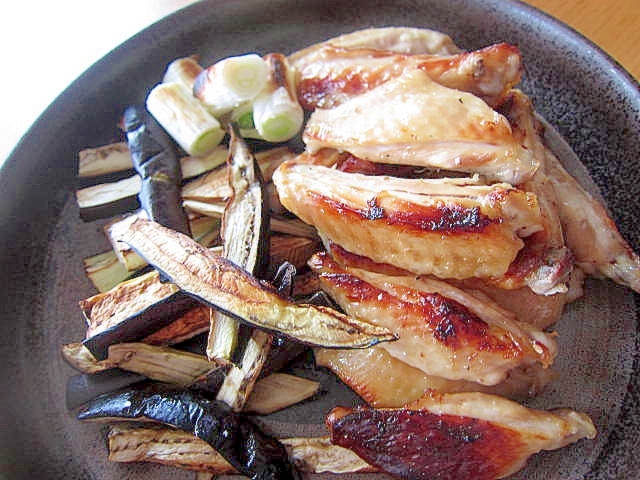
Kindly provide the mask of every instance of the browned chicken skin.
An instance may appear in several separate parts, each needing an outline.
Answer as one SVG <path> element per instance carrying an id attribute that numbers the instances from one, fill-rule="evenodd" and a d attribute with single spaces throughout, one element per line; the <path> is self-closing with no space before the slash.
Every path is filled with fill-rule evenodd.
<path id="1" fill-rule="evenodd" d="M 514 46 L 502 43 L 475 51 L 459 53 L 452 55 L 430 55 L 404 54 L 367 48 L 346 48 L 328 44 L 321 47 L 306 55 L 298 57 L 293 64 L 298 71 L 297 82 L 298 97 L 303 107 L 308 110 L 319 108 L 333 108 L 356 96 L 368 91 L 391 79 L 399 77 L 412 70 L 418 69 L 424 72 L 434 81 L 446 87 L 471 93 L 493 105 L 499 102 L 507 91 L 519 82 L 522 68 L 520 53 Z"/>
<path id="2" fill-rule="evenodd" d="M 549 412 L 525 408 L 516 403 L 496 396 L 479 393 L 438 394 L 431 392 L 406 407 L 397 409 L 374 409 L 362 407 L 352 409 L 341 407 L 334 408 L 326 418 L 333 443 L 351 449 L 370 464 L 398 478 L 427 479 L 435 478 L 456 480 L 466 478 L 489 480 L 506 477 L 521 469 L 530 456 L 542 450 L 558 449 L 584 438 L 594 438 L 597 433 L 588 416 L 566 409 L 558 409 Z"/>
<path id="3" fill-rule="evenodd" d="M 524 244 L 522 238 L 530 235 L 542 227 L 535 197 L 505 184 L 476 185 L 477 179 L 416 180 L 369 176 L 345 173 L 322 166 L 287 162 L 274 173 L 273 180 L 277 188 L 282 205 L 306 222 L 314 225 L 323 236 L 352 252 L 366 256 L 377 262 L 387 263 L 418 274 L 432 274 L 440 278 L 499 277 L 505 274 Z"/>
<path id="4" fill-rule="evenodd" d="M 454 380 L 465 380 L 492 386 L 505 380 L 512 369 L 538 363 L 549 367 L 557 353 L 557 346 L 552 336 L 514 319 L 490 301 L 481 302 L 476 298 L 444 282 L 411 276 L 395 276 L 341 267 L 325 253 L 318 253 L 310 261 L 310 266 L 318 274 L 322 288 L 350 315 L 387 328 L 398 336 L 397 340 L 381 346 L 391 355 L 428 374 Z"/>
<path id="5" fill-rule="evenodd" d="M 308 151 L 315 152 L 323 148 L 331 148 L 349 152 L 358 157 L 369 161 L 438 168 L 454 171 L 474 172 L 484 176 L 487 180 L 517 184 L 530 180 L 539 166 L 538 160 L 513 137 L 511 128 L 506 118 L 473 94 L 443 86 L 433 81 L 422 70 L 414 69 L 350 99 L 335 108 L 315 110 L 307 122 L 303 135 Z"/>

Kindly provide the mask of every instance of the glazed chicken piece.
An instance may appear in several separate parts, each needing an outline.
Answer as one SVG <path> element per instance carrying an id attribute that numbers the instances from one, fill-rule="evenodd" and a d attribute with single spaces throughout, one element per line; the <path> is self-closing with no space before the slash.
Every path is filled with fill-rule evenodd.
<path id="1" fill-rule="evenodd" d="M 541 159 L 542 167 L 539 177 L 534 177 L 532 190 L 541 191 L 540 183 L 546 183 L 545 189 L 551 187 L 552 193 L 546 192 L 541 196 L 548 199 L 556 211 L 568 245 L 578 264 L 587 274 L 607 277 L 640 293 L 640 258 L 633 250 L 622 236 L 603 205 L 591 195 L 567 172 L 558 159 L 544 144 L 542 138 L 543 127 L 536 118 L 532 105 L 522 92 L 514 89 L 509 96 L 506 105 L 502 108 L 514 126 L 514 132 L 531 151 L 535 152 L 536 158 Z"/>
<path id="2" fill-rule="evenodd" d="M 429 390 L 433 390 L 444 393 L 465 392 L 484 392 L 516 399 L 523 399 L 537 395 L 556 377 L 556 373 L 537 364 L 511 370 L 504 381 L 494 386 L 488 386 L 464 380 L 451 380 L 427 374 L 395 357 L 391 356 L 386 350 L 378 346 L 365 349 L 330 349 L 320 348 L 314 350 L 316 364 L 329 369 L 357 394 L 370 405 L 376 408 L 398 408 L 416 400 Z"/>
<path id="3" fill-rule="evenodd" d="M 305 110 L 319 108 L 333 108 L 352 98 L 415 69 L 421 70 L 433 81 L 446 87 L 472 93 L 492 105 L 499 103 L 507 91 L 520 82 L 522 67 L 521 56 L 517 48 L 504 42 L 475 51 L 459 53 L 453 55 L 403 54 L 367 48 L 343 48 L 331 44 L 315 49 L 310 53 L 297 59 L 294 63 L 297 73 L 296 82 L 298 99 Z"/>
<path id="4" fill-rule="evenodd" d="M 401 27 L 381 27 L 363 29 L 337 36 L 315 44 L 293 53 L 287 58 L 291 64 L 308 63 L 305 59 L 310 58 L 319 50 L 328 45 L 341 48 L 350 49 L 366 48 L 406 54 L 419 54 L 448 55 L 457 53 L 461 51 L 449 36 L 441 32 L 423 28 Z"/>
<path id="5" fill-rule="evenodd" d="M 399 338 L 382 346 L 389 354 L 428 374 L 452 380 L 465 380 L 486 385 L 495 385 L 505 380 L 512 369 L 537 364 L 548 367 L 557 355 L 557 345 L 553 337 L 529 325 L 515 320 L 490 301 L 481 302 L 476 298 L 441 281 L 411 276 L 395 276 L 341 267 L 323 251 L 310 258 L 309 264 L 319 277 L 321 287 L 350 315 L 392 331 Z"/>
<path id="6" fill-rule="evenodd" d="M 519 184 L 531 179 L 539 165 L 533 155 L 514 138 L 508 120 L 475 95 L 439 85 L 421 70 L 411 70 L 332 109 L 317 109 L 311 115 L 303 134 L 303 139 L 311 154 L 323 148 L 332 148 L 350 153 L 359 158 L 376 162 L 423 166 L 448 170 L 479 173 L 491 181 Z"/>
<path id="7" fill-rule="evenodd" d="M 462 479 L 487 480 L 503 478 L 520 470 L 531 456 L 542 450 L 555 450 L 585 438 L 593 439 L 597 431 L 587 415 L 567 409 L 547 411 L 529 409 L 509 400 L 481 393 L 465 393 L 439 394 L 430 392 L 417 401 L 401 409 L 384 409 L 335 407 L 328 415 L 325 421 L 330 431 L 332 443 L 351 449 L 368 463 L 398 478 L 456 480 Z"/>
<path id="8" fill-rule="evenodd" d="M 541 228 L 540 213 L 534 196 L 505 184 L 479 185 L 477 178 L 455 179 L 405 179 L 389 177 L 377 177 L 341 172 L 324 166 L 286 162 L 272 176 L 282 205 L 304 221 L 315 226 L 322 236 L 351 252 L 419 274 L 432 274 L 440 278 L 499 277 L 505 273 L 524 244 L 522 237 L 527 237 Z"/>
<path id="9" fill-rule="evenodd" d="M 513 289 L 506 289 L 496 286 L 494 281 L 475 278 L 460 280 L 447 279 L 446 283 L 458 288 L 475 297 L 481 302 L 494 303 L 502 309 L 504 314 L 520 321 L 530 324 L 539 329 L 543 330 L 555 324 L 560 318 L 564 310 L 564 306 L 582 296 L 583 272 L 579 269 L 573 269 L 571 277 L 567 283 L 567 292 L 550 295 L 540 295 L 535 293 L 528 287 Z M 408 276 L 411 272 L 386 264 L 377 263 L 366 257 L 349 252 L 340 246 L 327 240 L 324 245 L 326 250 L 337 263 L 344 267 L 357 268 L 390 275 Z"/>

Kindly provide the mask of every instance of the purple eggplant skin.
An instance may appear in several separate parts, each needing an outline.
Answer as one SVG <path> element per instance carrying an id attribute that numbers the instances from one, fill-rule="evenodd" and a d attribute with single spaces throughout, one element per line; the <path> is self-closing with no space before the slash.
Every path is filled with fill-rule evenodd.
<path id="1" fill-rule="evenodd" d="M 67 379 L 66 392 L 66 406 L 68 410 L 73 410 L 92 400 L 102 394 L 122 389 L 146 380 L 144 376 L 116 368 L 93 374 L 80 374 L 72 376 Z"/>
<path id="2" fill-rule="evenodd" d="M 143 310 L 132 315 L 125 320 L 84 340 L 83 343 L 98 360 L 104 360 L 107 356 L 109 346 L 115 343 L 123 343 L 137 341 L 167 325 L 188 310 L 198 305 L 198 301 L 183 292 L 178 292 L 167 297 L 161 298 L 154 304 Z"/>
<path id="3" fill-rule="evenodd" d="M 134 167 L 142 179 L 141 190 L 138 196 L 141 206 L 151 219 L 167 227 L 185 234 L 190 235 L 190 230 L 187 217 L 182 207 L 181 188 L 182 179 L 180 166 L 176 152 L 168 136 L 146 110 L 139 106 L 131 106 L 126 109 L 122 118 L 122 125 L 127 137 L 127 142 Z"/>
<path id="4" fill-rule="evenodd" d="M 208 399 L 201 395 L 187 390 L 165 389 L 134 389 L 101 396 L 88 403 L 78 415 L 79 420 L 134 420 L 138 419 L 155 421 L 190 432 L 208 443 L 242 474 L 254 480 L 302 480 L 301 475 L 291 462 L 284 447 L 280 442 L 263 431 L 247 417 L 234 412 L 222 402 Z"/>

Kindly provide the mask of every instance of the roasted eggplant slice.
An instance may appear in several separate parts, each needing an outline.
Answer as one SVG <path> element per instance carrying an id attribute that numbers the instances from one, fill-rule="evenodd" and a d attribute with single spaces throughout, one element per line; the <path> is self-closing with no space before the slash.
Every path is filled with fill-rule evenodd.
<path id="1" fill-rule="evenodd" d="M 323 346 L 354 348 L 365 347 L 396 338 L 385 328 L 376 327 L 328 308 L 296 304 L 261 284 L 244 270 L 204 248 L 188 237 L 149 220 L 138 219 L 117 239 L 128 244 L 187 293 L 214 307 L 255 326 L 278 332 L 308 344 Z"/>
<path id="2" fill-rule="evenodd" d="M 108 435 L 109 461 L 118 462 L 153 462 L 201 472 L 208 472 L 218 475 L 239 473 L 226 460 L 207 443 L 187 432 L 169 429 L 116 424 L 110 427 Z M 292 462 L 302 471 L 312 473 L 333 473 L 337 474 L 375 471 L 375 469 L 367 464 L 350 450 L 331 443 L 328 437 L 302 437 L 280 439 L 286 449 Z"/>
<path id="3" fill-rule="evenodd" d="M 158 272 L 154 271 L 119 284 L 110 291 L 98 294 L 80 302 L 81 308 L 88 324 L 87 336 L 83 343 L 98 360 L 106 358 L 108 345 L 139 340 L 166 326 L 182 314 L 196 306 L 198 302 L 183 292 L 173 284 L 161 282 Z"/>
<path id="4" fill-rule="evenodd" d="M 260 276 L 268 264 L 269 252 L 268 208 L 264 185 L 259 167 L 247 144 L 239 134 L 237 126 L 232 124 L 229 128 L 230 136 L 228 164 L 228 183 L 232 193 L 226 205 L 222 222 L 221 236 L 223 240 L 223 256 L 251 274 Z M 229 364 L 237 343 L 239 324 L 237 320 L 218 311 L 211 311 L 211 325 L 207 350 L 207 354 L 212 361 Z"/>
<path id="5" fill-rule="evenodd" d="M 299 479 L 300 475 L 289 459 L 285 448 L 281 443 L 261 430 L 246 417 L 234 413 L 223 403 L 209 400 L 197 394 L 185 390 L 175 391 L 132 390 L 125 392 L 101 396 L 89 403 L 78 415 L 79 420 L 150 420 L 191 432 L 197 437 L 205 441 L 217 451 L 239 472 L 255 480 L 280 480 Z"/>
<path id="6" fill-rule="evenodd" d="M 542 450 L 556 450 L 584 438 L 593 439 L 596 434 L 595 427 L 587 415 L 566 409 L 559 409 L 547 412 L 525 408 L 516 403 L 496 396 L 477 393 L 441 394 L 429 393 L 414 403 L 402 409 L 384 409 L 358 408 L 354 410 L 337 406 L 325 419 L 331 433 L 332 442 L 351 449 L 367 462 L 398 478 L 456 480 L 461 479 L 490 480 L 505 477 L 521 469 L 530 456 Z"/>
<path id="7" fill-rule="evenodd" d="M 180 187 L 182 180 L 180 166 L 175 152 L 168 137 L 149 115 L 141 107 L 130 107 L 125 111 L 122 122 L 134 167 L 142 179 L 139 196 L 141 206 L 146 211 L 150 218 L 168 227 L 186 234 L 190 232 L 187 218 L 182 208 Z"/>

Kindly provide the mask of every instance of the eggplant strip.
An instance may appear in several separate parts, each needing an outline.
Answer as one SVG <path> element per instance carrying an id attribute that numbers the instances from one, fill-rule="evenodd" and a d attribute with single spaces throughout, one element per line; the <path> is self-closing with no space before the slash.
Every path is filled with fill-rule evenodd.
<path id="1" fill-rule="evenodd" d="M 378 327 L 347 316 L 329 308 L 296 304 L 262 285 L 245 271 L 228 261 L 215 255 L 186 236 L 148 220 L 137 219 L 126 232 L 122 232 L 118 239 L 128 244 L 187 293 L 210 305 L 257 327 L 273 330 L 311 345 L 351 348 L 367 347 L 380 342 L 392 340 L 396 337 L 385 328 Z"/>
<path id="2" fill-rule="evenodd" d="M 264 185 L 257 162 L 239 133 L 236 126 L 232 125 L 228 128 L 230 133 L 229 156 L 227 161 L 228 185 L 231 189 L 231 194 L 227 202 L 222 220 L 223 256 L 253 275 L 263 272 L 267 265 L 269 243 L 268 214 Z M 222 363 L 230 364 L 232 355 L 237 345 L 239 326 L 239 321 L 221 312 L 211 309 L 211 325 L 206 352 L 210 360 Z"/>
<path id="3" fill-rule="evenodd" d="M 199 303 L 171 283 L 162 283 L 155 271 L 119 284 L 116 288 L 81 301 L 80 305 L 89 326 L 84 344 L 98 360 L 106 358 L 109 344 L 137 341 L 164 327 Z"/>
<path id="4" fill-rule="evenodd" d="M 168 137 L 146 112 L 140 107 L 130 107 L 125 111 L 122 122 L 134 167 L 140 176 L 141 180 L 140 192 L 138 196 L 141 205 L 150 218 L 168 227 L 186 234 L 190 233 L 187 217 L 181 205 L 180 187 L 182 180 L 179 162 L 170 144 Z"/>
<path id="5" fill-rule="evenodd" d="M 141 374 L 150 379 L 185 387 L 196 383 L 199 379 L 209 376 L 215 371 L 219 371 L 220 367 L 210 362 L 204 356 L 168 347 L 147 345 L 143 343 L 118 343 L 110 346 L 107 361 L 124 370 Z"/>
<path id="6" fill-rule="evenodd" d="M 285 373 L 273 373 L 264 377 L 257 381 L 250 396 L 244 406 L 244 411 L 266 415 L 285 408 L 291 405 L 298 403 L 311 397 L 317 393 L 321 383 Z"/>
<path id="7" fill-rule="evenodd" d="M 153 462 L 201 472 L 208 472 L 219 475 L 238 473 L 226 460 L 204 441 L 184 431 L 117 424 L 110 427 L 108 437 L 109 460 L 116 462 Z M 348 449 L 331 444 L 329 437 L 315 437 L 313 438 L 286 438 L 280 440 L 286 449 L 290 459 L 301 471 L 311 473 L 332 473 L 336 474 L 364 472 L 372 472 L 376 470 Z"/>
<path id="8" fill-rule="evenodd" d="M 246 417 L 233 413 L 223 403 L 208 400 L 201 396 L 186 390 L 168 390 L 164 391 L 144 390 L 133 390 L 102 396 L 92 401 L 78 414 L 78 418 L 85 421 L 138 420 L 149 420 L 188 431 L 206 442 L 217 451 L 239 472 L 256 480 L 290 480 L 299 479 L 300 475 L 290 461 L 283 445 L 276 439 L 266 434 Z"/>

